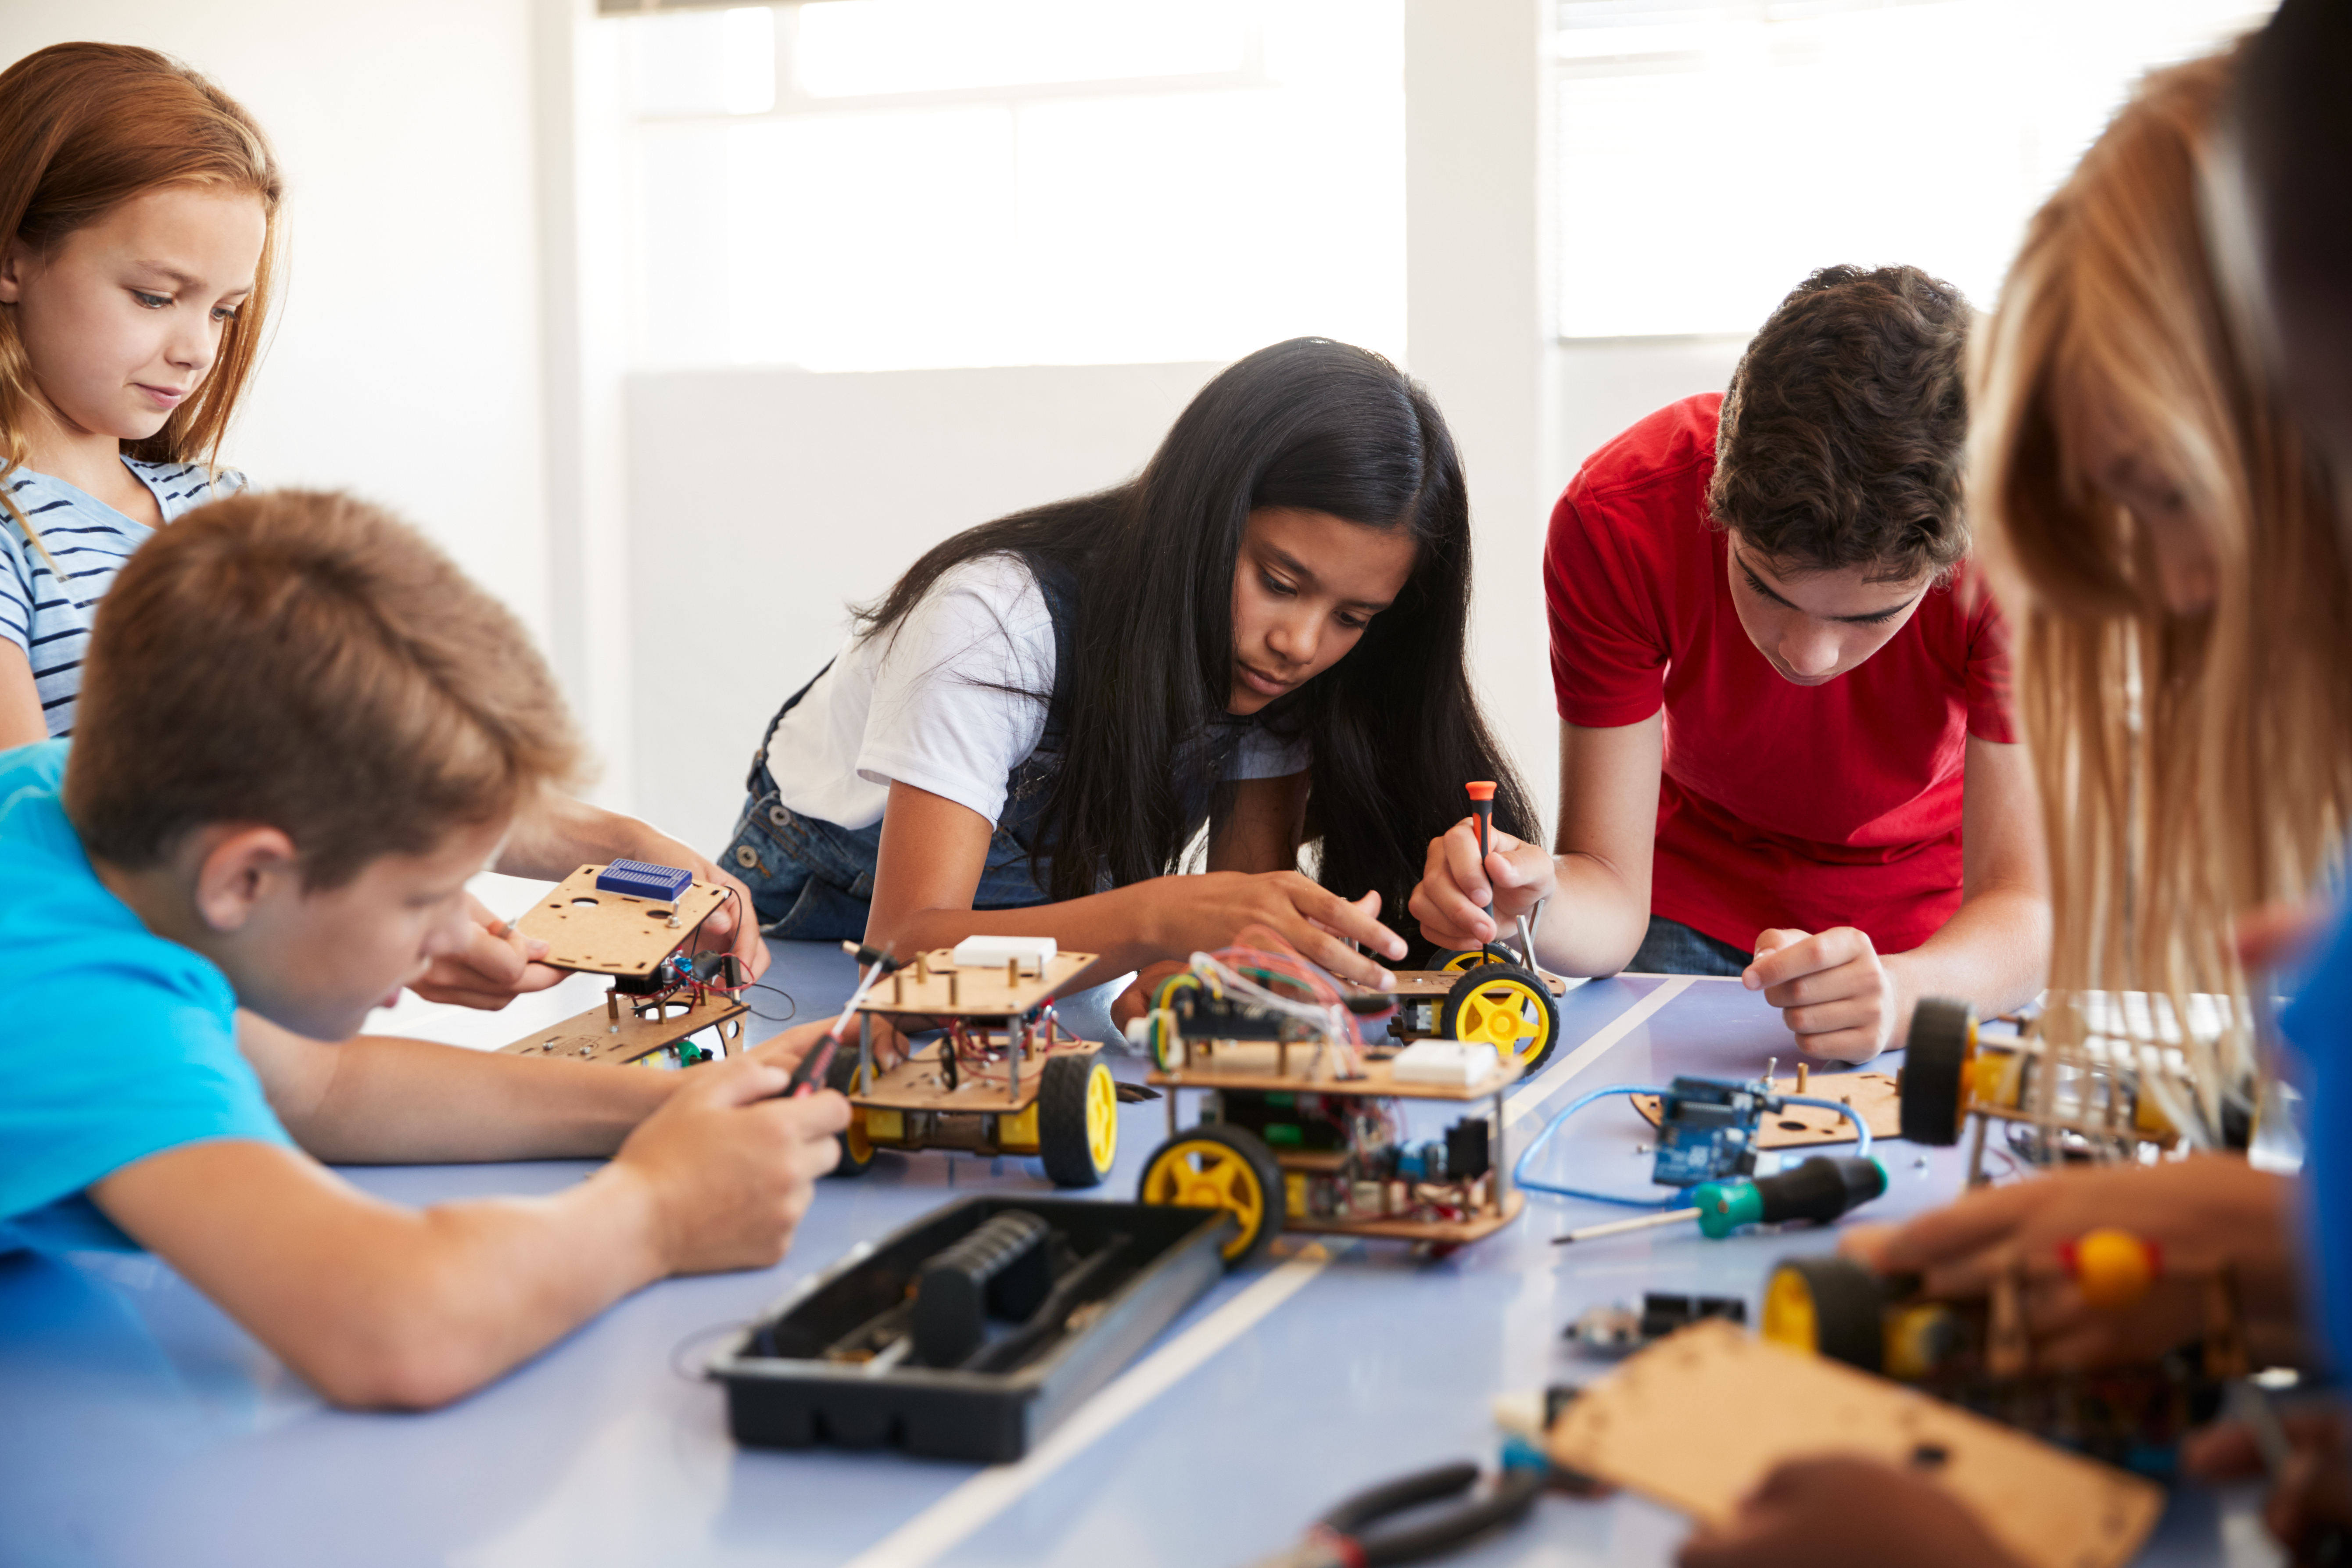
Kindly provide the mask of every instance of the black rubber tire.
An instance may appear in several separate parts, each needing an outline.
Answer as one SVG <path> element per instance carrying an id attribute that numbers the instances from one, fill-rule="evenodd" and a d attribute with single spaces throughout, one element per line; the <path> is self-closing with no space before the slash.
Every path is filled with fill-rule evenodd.
<path id="1" fill-rule="evenodd" d="M 1046 1176 L 1059 1186 L 1088 1187 L 1099 1185 L 1109 1175 L 1110 1160 L 1097 1164 L 1090 1136 L 1088 1096 L 1091 1082 L 1097 1072 L 1108 1082 L 1108 1068 L 1097 1054 L 1048 1056 L 1043 1066 L 1037 1100 L 1039 1155 Z M 1116 1125 L 1114 1121 L 1109 1152 L 1115 1158 Z"/>
<path id="2" fill-rule="evenodd" d="M 1260 1192 L 1259 1219 L 1253 1228 L 1242 1216 L 1230 1208 L 1242 1232 L 1227 1245 L 1224 1256 L 1227 1270 L 1239 1270 L 1261 1256 L 1282 1228 L 1286 1207 L 1286 1190 L 1282 1172 L 1267 1145 L 1251 1131 L 1218 1123 L 1203 1123 L 1181 1131 L 1160 1145 L 1148 1158 L 1138 1185 L 1138 1201 L 1148 1204 L 1169 1200 L 1152 1197 L 1153 1179 L 1164 1159 L 1188 1145 L 1214 1144 L 1229 1150 L 1246 1166 Z"/>
<path id="3" fill-rule="evenodd" d="M 1450 988 L 1438 1015 L 1441 1038 L 1455 1038 L 1456 1010 L 1465 999 L 1501 980 L 1515 981 L 1538 1002 L 1542 1011 L 1543 1040 L 1538 1047 L 1523 1061 L 1521 1080 L 1533 1076 L 1549 1060 L 1559 1041 L 1561 1027 L 1558 1000 L 1541 977 L 1517 964 L 1492 963 L 1465 972 Z"/>
<path id="4" fill-rule="evenodd" d="M 1906 1140 L 1935 1146 L 1950 1146 L 1958 1141 L 1966 1114 L 1965 1075 L 1975 1048 L 1976 1018 L 1969 1003 L 1948 998 L 1927 998 L 1917 1003 L 1906 1039 L 1899 1096 L 1899 1135 Z"/>
<path id="5" fill-rule="evenodd" d="M 851 1093 L 857 1066 L 857 1056 L 853 1049 L 838 1048 L 825 1072 L 825 1087 L 847 1096 Z M 835 1135 L 840 1156 L 831 1175 L 843 1177 L 861 1176 L 872 1164 L 875 1152 L 870 1145 L 866 1145 L 862 1159 L 854 1152 L 849 1130 Z M 853 1107 L 853 1119 L 864 1113 Z"/>
<path id="6" fill-rule="evenodd" d="M 1814 1332 L 1813 1354 L 1875 1375 L 1883 1372 L 1885 1295 L 1878 1279 L 1859 1263 L 1832 1254 L 1788 1259 L 1776 1266 L 1766 1288 L 1767 1303 L 1780 1285 L 1778 1276 L 1792 1273 L 1801 1278 L 1811 1300 Z"/>

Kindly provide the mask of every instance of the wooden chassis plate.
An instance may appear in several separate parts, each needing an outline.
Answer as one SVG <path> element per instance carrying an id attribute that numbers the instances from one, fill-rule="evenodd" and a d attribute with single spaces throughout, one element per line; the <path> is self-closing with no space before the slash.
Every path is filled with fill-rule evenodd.
<path id="1" fill-rule="evenodd" d="M 1396 1080 L 1391 1061 L 1361 1060 L 1365 1076 L 1348 1080 L 1276 1071 L 1276 1048 L 1273 1042 L 1246 1041 L 1217 1046 L 1208 1065 L 1152 1071 L 1146 1080 L 1151 1085 L 1183 1088 L 1307 1092 L 1463 1102 L 1488 1099 L 1517 1080 L 1522 1071 L 1517 1062 L 1506 1064 L 1477 1084 L 1465 1087 Z M 1309 1061 L 1318 1048 L 1311 1042 L 1293 1042 L 1288 1048 L 1293 1061 Z M 1241 1059 L 1229 1068 L 1216 1064 L 1219 1058 Z M 1264 1061 L 1263 1067 L 1252 1065 L 1253 1060 Z"/>
<path id="2" fill-rule="evenodd" d="M 858 1010 L 886 1017 L 898 1015 L 1006 1019 L 1021 1016 L 1054 996 L 1098 956 L 1091 953 L 1061 952 L 1046 963 L 1042 977 L 1035 969 L 1023 968 L 1021 983 L 1008 986 L 1004 966 L 957 966 L 950 949 L 942 948 L 923 954 L 929 978 L 920 980 L 912 963 L 877 984 Z"/>
<path id="3" fill-rule="evenodd" d="M 989 1063 L 984 1076 L 968 1065 L 961 1068 L 959 1088 L 949 1092 L 940 1082 L 940 1054 L 950 1046 L 945 1038 L 919 1049 L 907 1061 L 879 1075 L 866 1092 L 850 1096 L 854 1105 L 877 1109 L 953 1114 L 1003 1114 L 1019 1113 L 1036 1101 L 1046 1061 L 1058 1056 L 1094 1056 L 1102 1049 L 1096 1040 L 1060 1039 L 1050 1048 L 1043 1048 L 1022 1060 L 1018 1096 L 1008 1093 L 1003 1082 L 1008 1075 L 1007 1063 Z"/>
<path id="4" fill-rule="evenodd" d="M 1863 1116 L 1874 1141 L 1900 1137 L 1900 1109 L 1898 1085 L 1892 1074 L 1875 1071 L 1853 1071 L 1831 1074 L 1811 1073 L 1805 1094 L 1831 1100 L 1850 1096 L 1853 1109 Z M 1853 1124 L 1838 1113 L 1819 1107 L 1791 1106 L 1760 1123 L 1755 1146 L 1765 1151 L 1857 1142 Z M 1635 1110 L 1654 1126 L 1659 1122 L 1660 1109 L 1656 1095 L 1630 1096 Z M 1773 1079 L 1772 1092 L 1784 1095 L 1799 1093 L 1794 1077 Z"/>
<path id="5" fill-rule="evenodd" d="M 513 923 L 515 930 L 550 944 L 545 963 L 563 969 L 618 976 L 647 975 L 698 928 L 731 895 L 728 890 L 697 880 L 676 904 L 633 895 L 596 891 L 593 883 L 604 864 L 582 865 Z"/>
<path id="6" fill-rule="evenodd" d="M 655 1019 L 638 1018 L 624 996 L 617 1023 L 601 1005 L 500 1048 L 502 1053 L 625 1064 L 635 1061 L 705 1029 L 740 1019 L 749 1011 L 744 1003 L 709 993 L 701 1003 L 677 1017 Z M 723 1027 L 719 1035 L 728 1055 L 734 1055 L 742 1035 L 740 1023 L 730 1035 Z"/>
<path id="7" fill-rule="evenodd" d="M 1782 1460 L 1821 1454 L 1852 1454 L 1908 1467 L 1925 1448 L 1942 1450 L 1935 1473 L 2019 1563 L 2032 1568 L 2116 1568 L 2136 1554 L 2163 1511 L 2164 1493 L 2154 1484 L 1853 1368 L 1768 1343 L 1725 1322 L 1695 1324 L 1642 1351 L 1583 1391 L 1551 1427 L 1547 1445 L 1555 1462 L 1649 1497 L 1710 1524 L 1728 1523 L 1744 1498 Z"/>
<path id="8" fill-rule="evenodd" d="M 1417 1221 L 1396 1219 L 1346 1220 L 1285 1216 L 1283 1233 L 1355 1235 L 1377 1239 L 1423 1241 L 1459 1245 L 1480 1240 L 1516 1220 L 1525 1207 L 1524 1196 L 1515 1187 L 1507 1193 L 1499 1211 L 1460 1221 Z"/>
<path id="9" fill-rule="evenodd" d="M 1400 970 L 1391 972 L 1395 982 L 1392 986 L 1376 988 L 1346 983 L 1344 988 L 1349 994 L 1393 996 L 1407 999 L 1444 998 L 1463 977 L 1465 971 L 1428 970 Z M 1567 980 L 1559 976 L 1547 974 L 1541 977 L 1555 998 L 1563 997 L 1569 988 Z"/>

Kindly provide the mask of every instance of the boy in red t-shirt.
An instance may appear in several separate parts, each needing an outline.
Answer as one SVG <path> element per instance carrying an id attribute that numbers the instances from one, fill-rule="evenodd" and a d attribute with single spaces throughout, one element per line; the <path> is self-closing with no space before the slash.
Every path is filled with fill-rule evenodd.
<path id="1" fill-rule="evenodd" d="M 1954 994 L 1993 1012 L 2026 1003 L 2041 988 L 2051 926 L 2030 769 L 2012 732 L 2004 623 L 1990 598 L 1973 590 L 1960 493 L 1965 412 L 1961 361 L 1968 306 L 1956 291 L 1911 267 L 1819 271 L 1779 306 L 1742 358 L 1727 394 L 1690 397 L 1644 419 L 1591 457 L 1554 509 L 1545 559 L 1553 671 L 1562 727 L 1557 852 L 1497 833 L 1483 867 L 1467 821 L 1433 842 L 1411 908 L 1433 941 L 1473 946 L 1548 898 L 1536 945 L 1546 966 L 1572 975 L 1642 971 L 1738 976 L 1768 994 L 1807 1054 L 1859 1062 L 1898 1040 L 1918 997 Z"/>

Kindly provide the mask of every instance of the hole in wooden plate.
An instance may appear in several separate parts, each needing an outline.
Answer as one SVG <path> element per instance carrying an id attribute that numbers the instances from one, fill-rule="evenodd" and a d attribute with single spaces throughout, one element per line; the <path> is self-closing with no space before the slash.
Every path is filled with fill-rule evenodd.
<path id="1" fill-rule="evenodd" d="M 572 907 L 596 907 L 599 901 L 593 897 L 582 896 L 573 898 L 571 902 Z"/>

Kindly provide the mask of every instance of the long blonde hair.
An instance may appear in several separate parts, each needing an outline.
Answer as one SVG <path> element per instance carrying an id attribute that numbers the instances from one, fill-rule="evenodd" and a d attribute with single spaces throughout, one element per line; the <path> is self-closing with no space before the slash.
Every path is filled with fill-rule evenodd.
<path id="1" fill-rule="evenodd" d="M 276 264 L 283 182 L 274 155 L 258 126 L 242 107 L 200 75 L 159 53 L 127 46 L 80 42 L 55 45 L 26 56 L 0 74 L 0 235 L 44 250 L 145 191 L 177 185 L 250 193 L 262 203 L 267 230 L 252 292 L 223 331 L 217 359 L 195 393 L 173 410 L 156 434 L 128 447 L 129 455 L 151 461 L 218 463 L 218 448 L 259 354 Z M 7 476 L 29 458 L 26 427 L 36 397 L 32 369 L 12 311 L 0 308 L 0 505 L 46 558 L 47 549 L 4 486 Z"/>
<path id="2" fill-rule="evenodd" d="M 2055 911 L 2050 1029 L 2062 1040 L 2089 1027 L 2070 1000 L 2097 989 L 2155 992 L 2186 1028 L 2190 993 L 2244 994 L 2229 925 L 2258 903 L 2305 894 L 2341 843 L 2352 793 L 2352 603 L 2325 474 L 2258 371 L 2217 285 L 2200 220 L 2200 174 L 2234 71 L 2234 51 L 2152 74 L 2032 222 L 1972 365 L 1971 493 L 1990 575 L 2015 625 L 2020 710 L 2038 777 Z M 2096 400 L 2116 427 L 2137 433 L 2206 525 L 2216 591 L 2210 612 L 2168 612 L 2150 543 L 2125 508 L 2104 498 L 2067 439 L 2063 413 Z M 2247 1066 L 2246 1009 L 2239 1006 L 2216 1040 L 2189 1042 L 2208 1133 L 2220 1126 L 2221 1100 Z"/>

